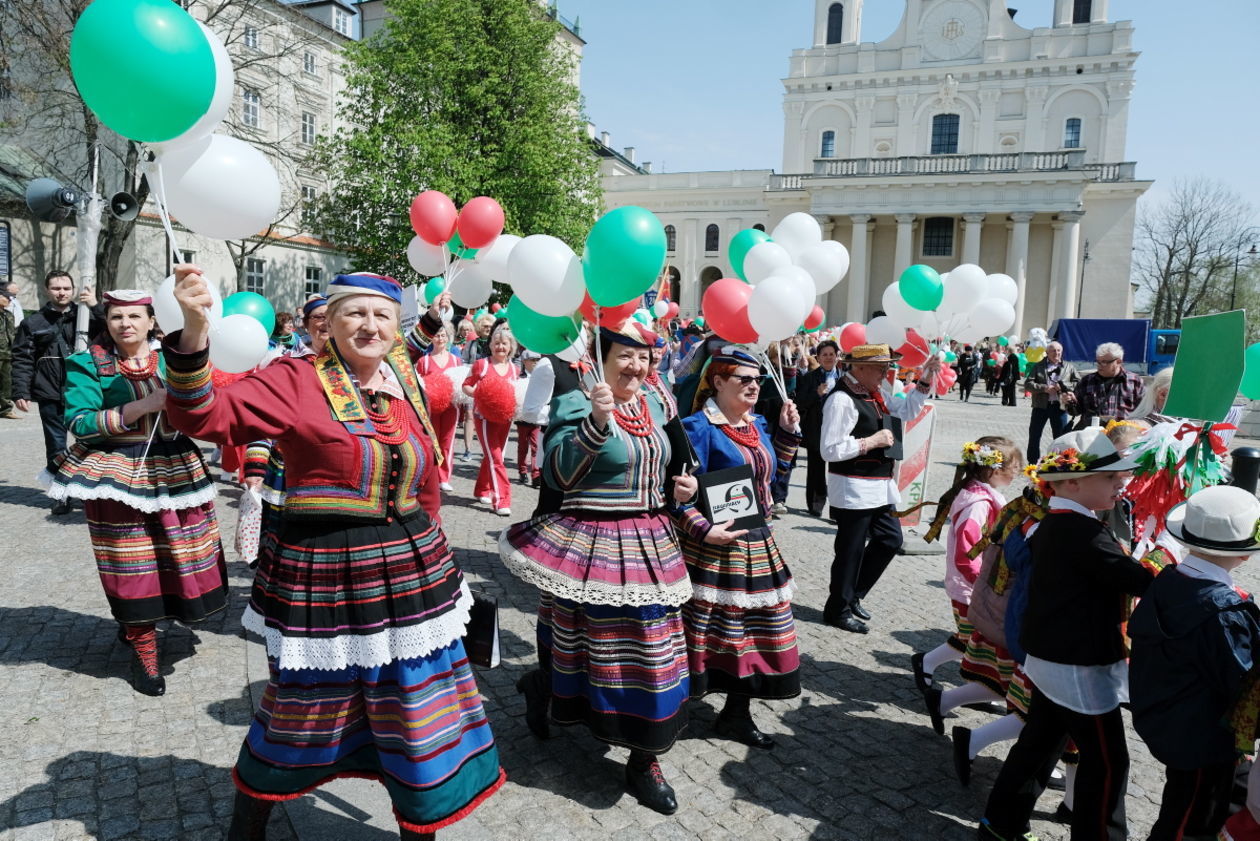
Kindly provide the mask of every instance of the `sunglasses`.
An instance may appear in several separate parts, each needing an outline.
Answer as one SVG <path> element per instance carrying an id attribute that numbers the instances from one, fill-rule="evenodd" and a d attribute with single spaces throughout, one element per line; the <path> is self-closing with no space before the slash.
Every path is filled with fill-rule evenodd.
<path id="1" fill-rule="evenodd" d="M 1096 359 L 1096 364 L 1103 365 L 1115 364 L 1123 360 L 1116 358 L 1111 358 L 1109 359 Z"/>
<path id="2" fill-rule="evenodd" d="M 760 387 L 766 378 L 766 375 L 730 375 L 727 379 L 738 381 L 741 387 L 746 387 L 755 384 Z"/>

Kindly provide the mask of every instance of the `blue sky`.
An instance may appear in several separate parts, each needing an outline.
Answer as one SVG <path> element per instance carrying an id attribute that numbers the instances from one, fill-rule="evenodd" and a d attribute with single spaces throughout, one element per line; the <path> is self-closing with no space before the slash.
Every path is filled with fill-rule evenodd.
<path id="1" fill-rule="evenodd" d="M 569 20 L 578 16 L 586 48 L 581 81 L 588 117 L 602 131 L 610 131 L 614 147 L 636 146 L 639 161 L 652 161 L 656 171 L 782 168 L 782 84 L 791 50 L 812 44 L 814 0 L 559 0 L 559 12 Z M 1175 179 L 1207 176 L 1224 182 L 1254 206 L 1260 206 L 1260 169 L 1253 154 L 1260 136 L 1260 102 L 1253 69 L 1260 30 L 1260 3 L 1255 0 L 1213 0 L 1197 4 L 1179 0 L 1110 0 L 1109 18 L 1133 21 L 1139 58 L 1129 124 L 1127 159 L 1138 162 L 1138 177 L 1158 182 L 1143 202 L 1157 200 Z M 867 0 L 863 13 L 863 41 L 881 41 L 897 29 L 904 7 L 903 0 Z M 1024 27 L 1049 26 L 1054 0 L 1009 0 Z"/>

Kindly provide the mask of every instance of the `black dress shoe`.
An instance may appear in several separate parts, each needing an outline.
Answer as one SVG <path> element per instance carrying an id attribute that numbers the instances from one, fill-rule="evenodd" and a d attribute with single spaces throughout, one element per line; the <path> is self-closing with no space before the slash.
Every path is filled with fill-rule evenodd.
<path id="1" fill-rule="evenodd" d="M 925 652 L 916 652 L 911 659 L 914 676 L 915 684 L 921 693 L 926 694 L 932 685 L 932 681 L 931 676 L 927 674 L 924 668 L 924 664 Z"/>
<path id="2" fill-rule="evenodd" d="M 972 761 L 970 757 L 970 743 L 971 729 L 956 725 L 952 731 L 954 768 L 960 782 L 964 786 L 968 786 L 970 779 Z"/>
<path id="3" fill-rule="evenodd" d="M 855 600 L 850 607 L 852 614 L 864 621 L 868 621 L 873 617 L 870 613 L 862 607 L 860 600 Z"/>
<path id="4" fill-rule="evenodd" d="M 937 735 L 944 735 L 944 722 L 940 707 L 941 707 L 942 692 L 939 688 L 933 687 L 929 687 L 928 691 L 924 693 L 924 699 L 926 708 L 930 718 L 933 729 Z"/>
<path id="5" fill-rule="evenodd" d="M 719 714 L 715 723 L 715 731 L 722 736 L 755 748 L 770 749 L 775 746 L 774 740 L 757 727 L 751 716 L 744 717 L 726 716 Z"/>
<path id="6" fill-rule="evenodd" d="M 524 695 L 526 706 L 525 720 L 528 728 L 538 740 L 550 739 L 548 708 L 548 696 L 542 685 L 543 673 L 539 668 L 525 674 L 516 683 L 516 690 Z"/>
<path id="7" fill-rule="evenodd" d="M 61 516 L 70 513 L 72 509 L 70 501 L 62 498 L 61 500 L 55 500 L 50 513 L 55 516 Z"/>
<path id="8" fill-rule="evenodd" d="M 165 695 L 166 687 L 164 678 L 160 675 L 150 675 L 142 669 L 137 667 L 132 687 L 137 691 L 148 696 L 159 697 Z"/>
<path id="9" fill-rule="evenodd" d="M 869 630 L 868 626 L 862 621 L 851 615 L 831 618 L 824 617 L 824 622 L 829 625 L 851 633 L 866 634 Z"/>
<path id="10" fill-rule="evenodd" d="M 664 777 L 658 761 L 654 759 L 645 766 L 637 767 L 633 762 L 626 767 L 626 782 L 628 791 L 643 805 L 663 815 L 672 815 L 678 808 L 675 793 Z"/>

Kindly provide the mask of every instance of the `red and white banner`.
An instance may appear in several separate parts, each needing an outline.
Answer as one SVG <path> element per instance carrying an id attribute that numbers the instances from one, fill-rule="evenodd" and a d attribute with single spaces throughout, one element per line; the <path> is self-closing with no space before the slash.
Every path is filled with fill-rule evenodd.
<path id="1" fill-rule="evenodd" d="M 902 499 L 902 511 L 923 501 L 926 492 L 936 408 L 929 402 L 915 418 L 903 426 L 903 459 L 898 465 L 895 477 Z M 900 520 L 903 527 L 916 526 L 921 520 L 922 508 Z"/>

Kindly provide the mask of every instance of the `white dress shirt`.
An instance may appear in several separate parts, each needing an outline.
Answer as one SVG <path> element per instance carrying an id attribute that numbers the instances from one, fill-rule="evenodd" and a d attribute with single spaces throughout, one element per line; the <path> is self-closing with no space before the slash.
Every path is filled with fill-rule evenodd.
<path id="1" fill-rule="evenodd" d="M 541 426 L 545 426 L 548 422 L 550 402 L 553 394 L 555 375 L 551 360 L 545 357 L 537 361 L 533 370 L 528 377 L 522 404 L 516 420 Z"/>
<path id="2" fill-rule="evenodd" d="M 844 391 L 838 389 L 825 399 L 820 439 L 822 457 L 828 463 L 843 461 L 856 457 L 860 452 L 859 440 L 852 435 L 858 419 L 858 412 L 852 398 Z M 828 502 L 833 507 L 857 510 L 901 505 L 901 498 L 895 479 L 843 476 L 827 472 Z M 910 421 L 918 415 L 928 398 L 928 392 L 916 387 L 908 391 L 903 398 L 895 398 L 884 392 L 885 400 L 890 414 L 904 421 Z M 850 388 L 862 391 L 850 374 L 845 374 Z"/>

